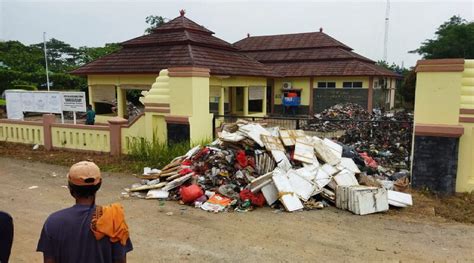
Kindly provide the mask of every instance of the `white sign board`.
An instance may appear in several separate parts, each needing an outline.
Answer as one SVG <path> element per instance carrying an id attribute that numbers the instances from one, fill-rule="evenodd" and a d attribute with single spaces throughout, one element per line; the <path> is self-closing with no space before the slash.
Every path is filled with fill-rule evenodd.
<path id="1" fill-rule="evenodd" d="M 21 120 L 23 119 L 23 114 L 22 105 L 21 94 L 16 92 L 12 92 L 6 91 L 5 94 L 6 101 L 7 117 L 8 119 Z"/>
<path id="2" fill-rule="evenodd" d="M 86 101 L 85 92 L 62 92 L 63 100 L 63 111 L 84 112 L 86 112 Z"/>
<path id="3" fill-rule="evenodd" d="M 55 113 L 62 114 L 62 94 L 59 92 L 33 91 L 13 90 L 7 90 L 5 93 L 6 97 L 7 111 L 7 115 L 9 119 L 23 119 L 23 112 Z"/>
<path id="4" fill-rule="evenodd" d="M 249 87 L 249 100 L 263 100 L 264 96 L 264 88 L 262 87 Z"/>

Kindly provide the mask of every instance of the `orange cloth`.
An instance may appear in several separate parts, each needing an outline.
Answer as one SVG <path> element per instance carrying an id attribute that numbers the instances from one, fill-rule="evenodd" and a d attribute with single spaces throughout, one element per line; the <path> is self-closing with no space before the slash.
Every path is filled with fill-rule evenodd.
<path id="1" fill-rule="evenodd" d="M 110 205 L 104 206 L 96 206 L 96 210 L 93 216 L 91 224 L 91 229 L 94 234 L 96 239 L 99 240 L 105 236 L 109 237 L 111 242 L 115 242 L 119 241 L 124 247 L 128 239 L 129 235 L 128 227 L 125 221 L 124 212 L 122 205 L 118 203 L 115 203 Z"/>

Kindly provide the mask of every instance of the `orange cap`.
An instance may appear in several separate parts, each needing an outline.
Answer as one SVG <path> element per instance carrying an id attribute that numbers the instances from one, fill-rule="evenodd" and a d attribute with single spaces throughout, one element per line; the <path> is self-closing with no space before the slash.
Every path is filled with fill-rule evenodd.
<path id="1" fill-rule="evenodd" d="M 101 174 L 100 169 L 95 163 L 87 161 L 81 161 L 71 166 L 68 174 L 68 178 L 69 182 L 75 185 L 80 186 L 85 186 L 96 185 L 101 182 Z"/>

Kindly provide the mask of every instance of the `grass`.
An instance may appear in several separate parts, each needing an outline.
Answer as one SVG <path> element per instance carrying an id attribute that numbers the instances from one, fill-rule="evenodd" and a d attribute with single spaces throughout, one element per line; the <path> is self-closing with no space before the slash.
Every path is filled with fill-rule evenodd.
<path id="1" fill-rule="evenodd" d="M 190 148 L 190 142 L 182 142 L 169 145 L 166 143 L 161 142 L 154 137 L 153 140 L 149 141 L 142 139 L 133 141 L 130 145 L 130 150 L 128 158 L 133 161 L 137 163 L 135 164 L 142 167 L 149 166 L 147 167 L 159 168 L 163 167 L 176 157 L 184 155 Z"/>
<path id="2" fill-rule="evenodd" d="M 4 99 L 0 99 L 0 106 L 5 106 L 6 105 L 6 101 Z"/>

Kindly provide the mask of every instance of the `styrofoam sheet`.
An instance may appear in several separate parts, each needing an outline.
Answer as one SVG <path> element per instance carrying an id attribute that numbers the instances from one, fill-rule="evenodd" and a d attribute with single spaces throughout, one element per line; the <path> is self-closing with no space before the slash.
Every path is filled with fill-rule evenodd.
<path id="1" fill-rule="evenodd" d="M 263 194 L 268 205 L 272 205 L 274 203 L 278 200 L 278 190 L 272 180 L 270 183 L 264 186 L 261 190 L 261 191 Z"/>
<path id="2" fill-rule="evenodd" d="M 315 188 L 313 184 L 303 178 L 299 176 L 295 170 L 289 170 L 287 174 L 289 182 L 290 182 L 291 186 L 294 191 L 298 196 L 298 197 L 304 201 L 307 201 L 311 196 Z"/>
<path id="3" fill-rule="evenodd" d="M 282 151 L 272 150 L 271 153 L 276 162 L 278 167 L 285 171 L 285 172 L 292 168 L 292 166 L 285 153 L 285 152 Z"/>
<path id="4" fill-rule="evenodd" d="M 412 195 L 410 194 L 408 194 L 396 191 L 388 190 L 388 200 L 389 204 L 394 206 L 401 207 L 413 206 Z"/>
<path id="5" fill-rule="evenodd" d="M 314 153 L 314 148 L 312 145 L 312 143 L 302 138 L 298 138 L 295 144 L 295 148 L 293 158 L 296 160 L 306 163 L 313 163 L 316 158 L 315 154 Z"/>
<path id="6" fill-rule="evenodd" d="M 273 180 L 275 186 L 278 190 L 280 198 L 279 198 L 286 210 L 290 212 L 298 210 L 303 209 L 303 205 L 298 197 L 294 191 L 288 179 L 285 174 L 280 173 L 276 173 L 276 175 L 274 171 Z"/>
<path id="7" fill-rule="evenodd" d="M 336 155 L 321 139 L 317 137 L 313 137 L 313 146 L 315 150 L 317 157 L 327 163 L 331 165 L 337 165 L 340 161 L 341 158 Z"/>
<path id="8" fill-rule="evenodd" d="M 340 170 L 344 169 L 344 168 L 357 174 L 361 172 L 357 165 L 355 163 L 351 158 L 342 157 L 340 162 L 338 166 L 340 169 Z"/>
<path id="9" fill-rule="evenodd" d="M 346 186 L 359 185 L 359 184 L 353 172 L 346 169 L 344 169 L 334 176 L 334 179 L 337 184 L 338 185 L 342 186 Z"/>
<path id="10" fill-rule="evenodd" d="M 343 157 L 342 156 L 343 147 L 335 142 L 329 139 L 325 138 L 324 138 L 323 142 L 334 154 L 336 156 L 339 158 Z"/>

